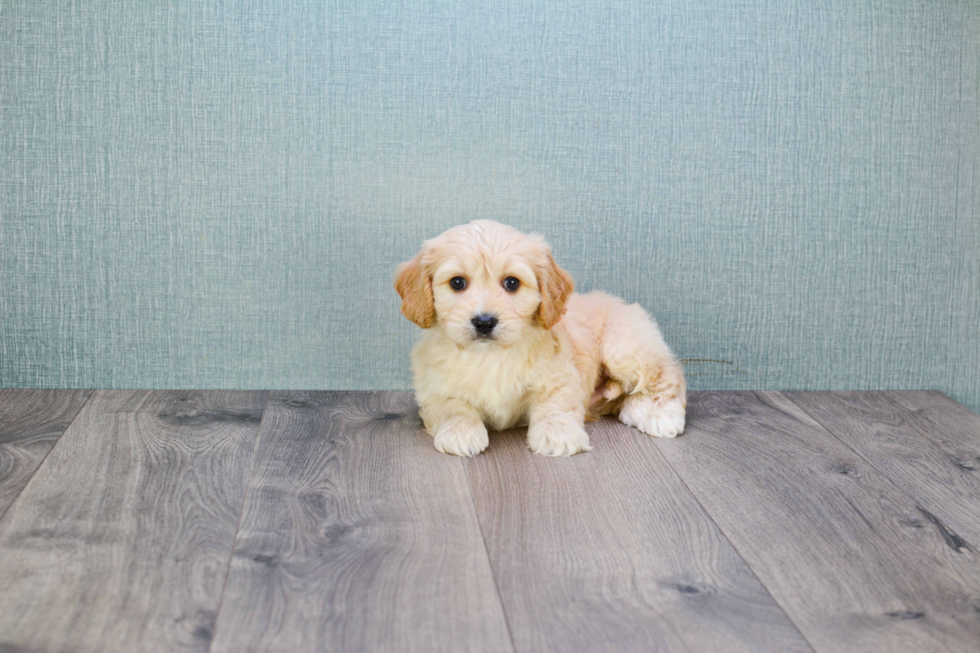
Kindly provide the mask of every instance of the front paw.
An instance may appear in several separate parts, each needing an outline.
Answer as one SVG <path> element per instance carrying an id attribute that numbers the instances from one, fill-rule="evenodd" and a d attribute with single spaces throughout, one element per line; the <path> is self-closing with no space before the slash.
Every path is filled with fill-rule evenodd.
<path id="1" fill-rule="evenodd" d="M 470 457 L 480 453 L 486 449 L 489 443 L 487 428 L 481 423 L 472 425 L 456 423 L 450 423 L 440 427 L 434 438 L 434 445 L 437 450 L 443 453 L 466 457 Z"/>
<path id="2" fill-rule="evenodd" d="M 529 428 L 528 437 L 528 443 L 532 453 L 549 456 L 570 456 L 580 452 L 586 452 L 591 451 L 588 434 L 581 425 L 569 420 L 547 420 L 534 424 Z"/>

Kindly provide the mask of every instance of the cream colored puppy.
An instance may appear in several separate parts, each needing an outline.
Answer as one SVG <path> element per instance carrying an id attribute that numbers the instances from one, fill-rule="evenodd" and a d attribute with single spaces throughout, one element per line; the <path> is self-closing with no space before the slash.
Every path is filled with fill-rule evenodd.
<path id="1" fill-rule="evenodd" d="M 481 220 L 451 229 L 424 243 L 417 257 L 397 267 L 395 282 L 405 316 L 427 331 L 411 353 L 415 392 L 421 415 L 438 451 L 467 457 L 482 452 L 489 444 L 487 426 L 498 430 L 527 425 L 530 450 L 541 455 L 563 456 L 591 450 L 584 420 L 614 413 L 624 423 L 655 437 L 676 437 L 685 425 L 686 387 L 681 367 L 666 345 L 655 322 L 640 306 L 600 292 L 575 295 L 572 277 L 555 263 L 550 248 L 539 235 L 526 235 L 494 221 Z"/>

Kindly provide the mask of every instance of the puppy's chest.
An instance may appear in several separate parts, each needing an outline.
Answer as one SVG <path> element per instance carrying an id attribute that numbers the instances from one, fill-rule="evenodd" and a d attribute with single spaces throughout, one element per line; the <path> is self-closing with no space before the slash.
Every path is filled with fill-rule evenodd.
<path id="1" fill-rule="evenodd" d="M 536 368 L 527 363 L 526 358 L 506 352 L 494 352 L 486 355 L 472 354 L 462 356 L 448 369 L 446 381 L 459 397 L 477 409 L 486 423 L 497 430 L 525 424 L 531 399 L 540 385 Z"/>

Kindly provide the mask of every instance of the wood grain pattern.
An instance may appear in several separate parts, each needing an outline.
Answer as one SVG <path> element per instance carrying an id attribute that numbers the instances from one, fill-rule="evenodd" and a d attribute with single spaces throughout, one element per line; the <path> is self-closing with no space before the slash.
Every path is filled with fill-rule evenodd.
<path id="1" fill-rule="evenodd" d="M 93 391 L 87 390 L 3 389 L 0 393 L 0 519 L 2 517 L 90 396 Z"/>
<path id="2" fill-rule="evenodd" d="M 594 452 L 563 460 L 536 456 L 527 449 L 524 430 L 492 434 L 489 450 L 465 463 L 497 582 L 517 651 L 614 651 L 689 650 L 718 651 L 810 651 L 809 646 L 655 448 L 650 438 L 611 419 L 588 425 Z"/>
<path id="3" fill-rule="evenodd" d="M 408 393 L 275 393 L 262 421 L 266 392 L 0 391 L 0 462 L 14 458 L 0 491 L 16 477 L 22 488 L 0 520 L 0 651 L 317 651 L 372 650 L 415 651 L 659 650 L 976 651 L 980 636 L 979 510 L 980 417 L 938 393 L 691 393 L 687 434 L 674 441 L 654 440 L 610 420 L 589 425 L 595 451 L 565 460 L 534 456 L 526 449 L 523 430 L 492 435 L 489 451 L 468 461 L 435 452 Z"/>
<path id="4" fill-rule="evenodd" d="M 436 452 L 424 431 L 409 393 L 316 393 L 284 393 L 269 402 L 212 651 L 234 653 L 246 651 L 509 651 L 511 645 L 460 459 Z"/>
<path id="5" fill-rule="evenodd" d="M 939 393 L 917 392 L 835 392 L 831 393 L 787 393 L 789 398 L 805 410 L 829 431 L 915 499 L 923 516 L 938 528 L 961 540 L 961 546 L 977 549 L 980 545 L 980 417 Z"/>
<path id="6" fill-rule="evenodd" d="M 980 636 L 980 565 L 973 549 L 951 546 L 945 534 L 922 514 L 912 499 L 823 428 L 794 403 L 779 393 L 692 393 L 687 434 L 675 441 L 656 441 L 656 445 L 817 651 L 976 651 Z"/>
<path id="7" fill-rule="evenodd" d="M 207 651 L 234 538 L 264 404 L 262 392 L 99 391 L 90 399 L 6 515 L 0 533 L 0 651 Z"/>

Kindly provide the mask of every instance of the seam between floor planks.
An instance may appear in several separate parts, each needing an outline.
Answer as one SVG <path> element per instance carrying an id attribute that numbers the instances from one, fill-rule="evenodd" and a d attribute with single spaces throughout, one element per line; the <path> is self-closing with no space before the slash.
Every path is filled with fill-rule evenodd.
<path id="1" fill-rule="evenodd" d="M 51 389 L 50 392 L 82 392 L 84 396 L 79 406 L 68 422 L 54 440 L 52 445 L 43 455 L 31 472 L 30 475 L 17 491 L 13 498 L 0 512 L 0 530 L 2 530 L 4 517 L 15 504 L 28 486 L 48 457 L 61 441 L 62 437 L 68 430 L 82 412 L 84 408 L 96 391 L 85 389 Z M 24 389 L 25 392 L 29 392 L 33 389 Z"/>
<path id="2" fill-rule="evenodd" d="M 821 642 L 821 648 L 817 649 L 811 642 L 794 618 L 792 610 L 788 610 L 784 605 L 777 600 L 770 586 L 763 583 L 758 571 L 736 544 L 740 537 L 733 539 L 731 535 L 722 528 L 715 516 L 704 504 L 701 497 L 693 492 L 686 477 L 679 473 L 675 466 L 667 456 L 661 445 L 672 446 L 669 442 L 657 441 L 649 441 L 658 445 L 652 448 L 658 449 L 656 455 L 670 472 L 679 480 L 681 485 L 688 495 L 703 512 L 722 538 L 731 548 L 774 603 L 781 611 L 787 620 L 811 649 L 823 652 L 828 650 L 826 641 Z M 269 392 L 264 395 L 265 399 L 262 403 L 262 413 L 251 451 L 250 463 L 245 482 L 245 487 L 238 510 L 237 522 L 231 547 L 227 553 L 228 559 L 223 578 L 211 633 L 216 632 L 226 610 L 225 598 L 231 576 L 232 567 L 235 561 L 235 554 L 238 547 L 249 496 L 255 483 L 254 475 L 258 459 L 258 453 L 263 444 L 263 436 L 268 437 L 266 420 L 270 414 L 269 406 L 273 398 L 273 393 Z M 875 475 L 884 479 L 884 485 L 893 488 L 897 496 L 902 494 L 914 504 L 931 506 L 930 501 L 919 501 L 918 492 L 914 493 L 896 480 L 883 468 L 878 465 L 864 453 L 846 440 L 842 435 L 829 427 L 809 410 L 803 406 L 790 395 L 782 393 L 750 393 L 760 401 L 767 395 L 781 397 L 786 405 L 784 408 L 793 406 L 799 417 L 805 418 L 800 423 L 823 432 L 831 441 L 835 441 L 846 450 L 850 451 L 854 458 L 862 461 Z M 504 600 L 498 581 L 498 570 L 491 555 L 491 543 L 488 537 L 488 532 L 483 520 L 479 518 L 478 514 L 476 490 L 469 463 L 474 462 L 456 458 L 451 461 L 461 467 L 470 509 L 477 515 L 476 524 L 479 529 L 479 540 L 474 542 L 477 546 L 482 546 L 482 554 L 491 571 L 492 589 L 501 611 L 503 619 L 503 624 L 508 635 L 510 646 L 516 651 L 515 636 L 504 605 Z M 4 533 L 4 515 L 9 516 L 18 505 L 27 490 L 38 476 L 39 471 L 46 467 L 47 462 L 51 455 L 62 447 L 64 442 L 63 437 L 82 416 L 95 393 L 91 393 L 84 399 L 76 412 L 37 465 L 30 477 L 17 494 L 15 498 L 0 517 L 0 537 Z M 374 395 L 388 395 L 388 399 L 381 397 L 382 407 L 391 400 L 390 395 L 396 395 L 400 393 L 336 393 L 336 394 L 349 396 L 351 402 L 357 402 L 355 395 L 359 394 Z M 431 448 L 431 442 L 429 436 L 424 436 L 425 440 L 421 443 L 421 447 L 409 447 L 410 450 L 423 455 Z M 894 411 L 902 414 L 912 411 L 885 394 Z M 401 428 L 401 437 L 407 438 L 420 437 L 416 428 L 411 428 L 407 426 Z M 570 461 L 556 460 L 543 460 L 550 467 L 566 465 L 570 462 L 574 463 L 580 456 Z M 900 554 L 907 551 L 902 543 L 896 543 L 891 550 Z M 207 650 L 211 650 L 216 640 L 212 637 Z M 358 437 L 365 437 L 369 435 L 368 431 L 359 432 Z M 753 518 L 757 521 L 766 515 L 755 514 Z M 872 520 L 877 526 L 880 519 L 872 516 Z M 856 419 L 860 422 L 860 417 L 852 415 L 849 419 Z M 689 464 L 684 474 L 689 474 L 691 469 Z M 493 436 L 491 442 L 491 447 L 496 446 Z M 478 463 L 487 461 L 480 459 L 474 459 Z M 679 450 L 671 453 L 673 457 L 678 454 Z M 118 642 L 107 642 L 107 644 L 118 645 Z M 536 458 L 527 458 L 533 462 L 537 462 Z M 836 430 L 840 432 L 841 426 L 837 425 Z M 812 622 L 807 629 L 814 628 Z M 703 483 L 700 491 L 705 492 Z M 750 426 L 756 422 L 749 420 Z M 612 428 L 620 429 L 619 424 Z M 921 424 L 915 428 L 921 430 Z M 484 455 L 493 455 L 491 451 Z M 386 415 L 384 419 L 392 419 Z M 971 541 L 970 545 L 978 544 Z M 929 612 L 930 619 L 934 616 Z M 383 422 L 388 425 L 393 422 Z M 644 443 L 648 442 L 644 437 Z M 916 617 L 908 617 L 914 620 Z M 491 531 L 490 537 L 494 536 Z M 858 508 L 852 505 L 855 510 Z"/>
<path id="3" fill-rule="evenodd" d="M 32 480 L 46 482 L 24 493 L 0 535 L 7 555 L 0 557 L 0 575 L 15 585 L 18 599 L 0 610 L 0 639 L 8 646 L 42 650 L 70 648 L 79 651 L 148 650 L 156 648 L 206 650 L 203 639 L 211 637 L 217 593 L 213 583 L 222 579 L 210 571 L 223 568 L 235 527 L 228 522 L 238 507 L 224 502 L 239 490 L 244 501 L 244 479 L 234 469 L 245 455 L 253 455 L 258 407 L 264 408 L 266 392 L 186 391 L 96 391 Z M 32 506 L 21 505 L 29 496 Z"/>
<path id="4" fill-rule="evenodd" d="M 749 562 L 735 543 L 718 523 L 709 510 L 702 504 L 700 499 L 691 489 L 682 475 L 676 471 L 659 447 L 655 447 L 657 454 L 678 478 L 684 487 L 701 508 L 718 531 L 728 543 L 750 571 L 753 576 L 763 588 L 772 601 L 783 613 L 812 651 L 817 652 L 818 650 L 804 633 L 794 618 L 776 598 L 768 587 L 759 576 L 755 568 Z"/>
<path id="5" fill-rule="evenodd" d="M 468 469 L 461 458 L 458 463 L 462 467 L 467 486 L 471 506 L 474 515 L 477 515 L 476 521 L 480 531 L 481 539 L 486 561 L 491 571 L 491 577 L 494 589 L 507 631 L 513 653 L 519 651 L 518 650 L 502 596 L 500 592 L 496 571 L 494 569 L 490 554 L 485 531 L 482 522 L 478 517 L 475 499 L 473 493 L 473 488 Z"/>
<path id="6" fill-rule="evenodd" d="M 249 490 L 251 486 L 252 477 L 255 465 L 255 459 L 263 434 L 263 428 L 268 412 L 268 405 L 274 391 L 264 391 L 266 394 L 255 444 L 252 453 L 247 479 L 242 497 L 242 501 L 239 510 L 238 520 L 232 545 L 228 552 L 228 558 L 218 602 L 215 612 L 215 618 L 212 633 L 216 632 L 220 619 L 232 563 L 237 544 Z M 208 643 L 207 651 L 210 653 L 214 644 L 214 636 Z"/>
<path id="7" fill-rule="evenodd" d="M 390 650 L 513 650 L 461 461 L 434 451 L 427 435 L 422 437 L 416 407 L 407 392 L 312 392 L 290 391 L 271 394 L 257 453 L 211 651 Z"/>
<path id="8" fill-rule="evenodd" d="M 850 440 L 844 438 L 839 426 L 831 425 L 803 400 L 799 393 L 781 393 L 807 415 L 825 431 L 836 438 L 870 466 L 887 478 L 913 500 L 920 512 L 942 532 L 949 531 L 951 537 L 963 541 L 965 547 L 976 553 L 980 542 L 977 537 L 979 519 L 963 522 L 950 513 L 950 506 L 955 506 L 963 497 L 952 496 L 952 490 L 935 483 L 930 491 L 920 485 L 927 477 L 922 470 L 917 470 L 913 480 L 904 477 L 888 467 L 889 457 L 888 452 L 875 452 Z M 924 445 L 931 452 L 938 449 L 934 436 L 928 433 L 914 418 L 915 411 L 905 407 L 887 390 L 854 393 L 863 396 L 871 396 L 890 407 L 889 414 L 904 418 L 899 433 L 910 431 L 915 441 Z M 847 401 L 847 392 L 801 393 L 816 397 L 825 395 L 840 403 Z M 841 409 L 842 414 L 862 425 L 875 422 L 870 417 L 853 415 L 851 410 Z M 925 456 L 916 456 L 915 462 L 929 462 Z M 957 533 L 967 533 L 972 541 L 967 542 Z M 942 428 L 937 424 L 930 425 L 939 432 Z M 938 394 L 946 400 L 954 401 L 943 394 Z M 937 514 L 943 517 L 942 521 L 938 521 Z M 956 527 L 955 533 L 948 525 Z M 882 422 L 883 418 L 879 416 L 877 422 Z M 930 512 L 926 512 L 924 506 L 928 507 Z"/>
<path id="9" fill-rule="evenodd" d="M 952 555 L 938 534 L 928 529 L 911 532 L 899 526 L 915 526 L 915 500 L 875 467 L 867 463 L 787 397 L 779 392 L 752 393 L 694 392 L 691 405 L 697 414 L 689 423 L 690 433 L 677 441 L 655 441 L 665 456 L 684 467 L 681 478 L 694 481 L 702 504 L 723 528 L 730 542 L 743 541 L 751 551 L 741 553 L 787 614 L 801 619 L 807 627 L 798 626 L 819 651 L 841 649 L 844 635 L 849 647 L 867 651 L 870 643 L 898 645 L 895 636 L 908 637 L 904 647 L 945 646 L 960 649 L 977 628 L 975 611 L 980 611 L 980 604 L 961 606 L 955 596 L 976 597 L 975 559 Z M 836 467 L 825 469 L 821 466 L 834 460 L 861 461 L 861 473 L 835 480 Z M 826 568 L 826 557 L 847 562 L 848 546 L 858 544 L 862 549 L 848 553 L 859 557 L 846 565 L 855 575 L 840 576 L 844 569 Z M 779 555 L 780 536 L 781 546 L 818 564 L 787 566 L 785 551 Z M 910 608 L 890 607 L 911 599 L 926 612 L 888 612 Z M 747 522 L 731 521 L 748 500 L 752 508 Z M 892 559 L 919 560 L 917 565 L 896 567 Z M 820 433 L 824 441 L 804 439 L 807 429 Z M 788 474 L 798 475 L 797 480 L 771 484 Z M 813 581 L 816 585 L 801 594 L 803 580 Z M 745 449 L 731 448 L 734 435 Z M 880 616 L 892 618 L 892 624 L 874 620 Z M 764 535 L 752 529 L 769 524 Z M 863 549 L 870 543 L 884 549 Z M 850 592 L 829 600 L 843 589 Z M 767 506 L 772 515 L 758 512 Z M 812 539 L 798 540 L 808 532 Z"/>
<path id="10" fill-rule="evenodd" d="M 556 459 L 537 456 L 527 450 L 523 429 L 493 434 L 487 452 L 464 461 L 468 471 L 501 597 L 515 619 L 509 622 L 519 651 L 557 650 L 794 650 L 814 651 L 675 472 L 654 451 L 649 437 L 608 418 L 589 425 L 594 448 L 592 454 Z"/>

